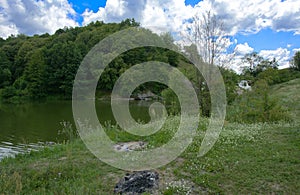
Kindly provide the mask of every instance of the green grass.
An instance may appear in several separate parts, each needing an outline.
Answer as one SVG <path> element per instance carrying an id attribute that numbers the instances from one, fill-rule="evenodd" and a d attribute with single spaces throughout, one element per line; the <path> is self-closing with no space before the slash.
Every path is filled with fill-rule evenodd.
<path id="1" fill-rule="evenodd" d="M 264 193 L 273 193 L 296 194 L 300 188 L 299 180 L 300 176 L 300 123 L 282 124 L 254 124 L 250 125 L 234 124 L 226 124 L 220 138 L 212 150 L 203 157 L 197 157 L 203 134 L 199 133 L 194 142 L 184 153 L 173 162 L 157 170 L 161 177 L 160 194 L 184 194 L 189 192 L 193 194 L 206 193 Z M 114 186 L 126 171 L 119 170 L 103 163 L 91 154 L 80 140 L 74 140 L 73 142 L 43 149 L 42 151 L 23 155 L 18 155 L 15 159 L 9 158 L 0 162 L 0 194 L 112 194 Z M 168 133 L 166 129 L 151 140 L 151 145 L 156 147 L 163 142 L 162 138 Z M 180 119 L 175 117 L 171 121 Z M 129 141 L 129 136 L 124 139 Z"/>
<path id="2" fill-rule="evenodd" d="M 296 79 L 288 82 L 277 85 L 274 85 L 271 90 L 272 90 L 271 95 L 276 98 L 281 102 L 284 107 L 291 111 L 293 119 L 299 119 L 300 117 L 300 94 L 299 96 L 300 90 L 299 92 L 300 86 L 300 79 Z"/>
<path id="3" fill-rule="evenodd" d="M 175 160 L 167 165 L 156 170 L 160 173 L 160 185 L 159 194 L 278 194 L 299 194 L 300 184 L 300 121 L 296 117 L 293 122 L 287 123 L 280 122 L 275 124 L 264 123 L 254 124 L 226 123 L 220 137 L 214 147 L 203 157 L 197 156 L 203 136 L 203 130 L 209 122 L 205 119 L 201 119 L 198 134 L 188 149 Z M 0 194 L 113 194 L 114 186 L 126 172 L 110 166 L 102 162 L 92 155 L 80 139 L 74 139 L 73 141 L 45 148 L 40 151 L 22 155 L 18 155 L 14 158 L 6 158 L 0 162 Z M 179 122 L 179 117 L 170 117 L 162 130 L 152 136 L 144 138 L 133 136 L 111 125 L 107 125 L 106 131 L 112 140 L 117 142 L 142 140 L 148 142 L 150 147 L 159 147 L 170 139 L 176 130 Z M 299 98 L 297 88 L 299 89 L 299 79 L 272 87 L 273 93 L 295 116 L 299 111 Z"/>
<path id="4" fill-rule="evenodd" d="M 50 148 L 46 148 L 40 152 L 34 152 L 29 154 L 17 156 L 15 159 L 6 159 L 1 162 L 0 190 L 0 194 L 82 194 L 108 194 L 112 193 L 114 185 L 123 172 L 101 162 L 92 155 L 85 147 L 81 141 L 77 140 L 69 144 L 58 145 Z"/>
<path id="5" fill-rule="evenodd" d="M 233 124 L 229 124 L 223 131 L 221 137 L 215 146 L 207 155 L 202 158 L 198 158 L 191 154 L 197 150 L 197 142 L 182 156 L 186 160 L 184 164 L 177 168 L 177 178 L 185 177 L 193 182 L 203 190 L 210 193 L 239 194 L 257 193 L 262 194 L 278 193 L 291 194 L 296 194 L 300 186 L 299 182 L 300 176 L 300 125 L 278 124 L 274 125 L 262 124 L 247 125 Z"/>

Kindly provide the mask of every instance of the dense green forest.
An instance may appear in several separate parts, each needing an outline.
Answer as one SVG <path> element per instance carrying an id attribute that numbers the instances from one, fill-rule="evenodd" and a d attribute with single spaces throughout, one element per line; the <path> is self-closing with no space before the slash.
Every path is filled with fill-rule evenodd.
<path id="1" fill-rule="evenodd" d="M 37 35 L 30 37 L 25 35 L 11 36 L 6 40 L 0 39 L 0 86 L 1 96 L 3 100 L 12 101 L 20 99 L 37 99 L 53 97 L 64 99 L 71 98 L 73 83 L 77 70 L 81 62 L 88 52 L 100 41 L 111 34 L 126 28 L 140 26 L 133 19 L 128 19 L 118 24 L 116 23 L 105 24 L 99 21 L 84 27 L 58 29 L 55 34 L 50 36 L 49 34 Z M 169 63 L 174 66 L 177 66 L 178 60 L 178 56 L 172 52 L 158 48 L 138 48 L 123 54 L 113 61 L 105 70 L 100 79 L 99 83 L 98 90 L 103 91 L 110 91 L 114 85 L 114 83 L 119 76 L 123 72 L 132 65 L 146 61 L 155 60 Z M 167 34 L 160 36 L 152 34 L 160 39 L 173 39 Z M 162 86 L 155 87 L 155 84 L 150 84 L 153 89 L 159 90 Z"/>

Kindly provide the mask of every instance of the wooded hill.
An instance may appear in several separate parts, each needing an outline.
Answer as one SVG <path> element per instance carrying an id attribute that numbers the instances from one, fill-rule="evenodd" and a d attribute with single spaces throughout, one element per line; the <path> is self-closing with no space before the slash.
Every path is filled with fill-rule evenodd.
<path id="1" fill-rule="evenodd" d="M 23 35 L 11 36 L 7 40 L 0 39 L 0 96 L 5 100 L 32 99 L 37 99 L 53 97 L 58 97 L 62 99 L 70 99 L 72 92 L 73 82 L 78 68 L 81 62 L 88 52 L 100 41 L 106 37 L 118 31 L 131 27 L 136 27 L 140 25 L 133 19 L 127 19 L 119 23 L 113 23 L 105 24 L 102 22 L 94 22 L 84 27 L 66 28 L 57 30 L 53 36 L 48 34 L 29 36 Z M 178 54 L 164 49 L 158 48 L 145 47 L 132 50 L 123 54 L 110 63 L 103 73 L 99 81 L 98 90 L 103 91 L 110 91 L 118 77 L 127 69 L 131 66 L 146 61 L 156 60 L 171 64 L 173 66 L 177 66 L 178 62 Z M 160 91 L 164 86 L 152 83 L 141 87 L 140 90 L 146 87 L 151 88 L 155 91 Z M 163 39 L 173 43 L 172 37 L 168 34 L 159 36 L 152 33 L 158 39 Z"/>

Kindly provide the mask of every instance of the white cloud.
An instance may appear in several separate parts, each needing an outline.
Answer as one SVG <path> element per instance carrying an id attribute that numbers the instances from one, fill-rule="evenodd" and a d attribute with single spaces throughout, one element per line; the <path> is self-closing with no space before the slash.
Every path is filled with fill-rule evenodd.
<path id="1" fill-rule="evenodd" d="M 100 7 L 96 13 L 88 9 L 82 14 L 83 18 L 83 26 L 93 21 L 100 20 L 107 22 L 119 22 L 127 18 L 134 18 L 144 26 L 157 26 L 166 28 L 173 31 L 181 31 L 184 23 L 196 13 L 200 14 L 207 10 L 212 9 L 224 22 L 228 31 L 233 35 L 238 32 L 251 33 L 255 33 L 264 28 L 269 27 L 276 31 L 292 31 L 299 35 L 300 31 L 300 0 L 290 0 L 281 2 L 280 0 L 253 0 L 249 1 L 231 0 L 205 0 L 201 1 L 194 7 L 184 5 L 186 0 L 167 0 L 163 1 L 157 0 L 108 0 L 104 8 Z M 75 16 L 76 14 L 74 10 L 67 0 L 0 0 L 0 36 L 6 36 L 12 33 L 20 33 L 31 34 L 48 32 L 52 33 L 59 28 L 78 25 L 70 16 Z"/>
<path id="2" fill-rule="evenodd" d="M 285 48 L 279 48 L 275 50 L 261 50 L 259 53 L 259 55 L 268 60 L 273 60 L 275 58 L 277 60 L 280 67 L 278 68 L 285 68 L 289 67 L 290 55 L 292 53 Z"/>
<path id="3" fill-rule="evenodd" d="M 251 53 L 255 50 L 253 48 L 248 45 L 248 43 L 243 43 L 245 44 L 238 44 L 235 49 L 235 50 L 237 54 L 237 55 L 242 56 L 246 55 L 245 54 Z"/>
<path id="4" fill-rule="evenodd" d="M 27 0 L 8 0 L 0 0 L 0 36 L 5 38 L 12 34 L 23 33 L 29 35 L 45 33 L 54 33 L 57 29 L 62 28 L 66 26 L 76 26 L 78 25 L 74 18 L 76 14 L 72 7 L 67 0 Z"/>
<path id="5" fill-rule="evenodd" d="M 247 54 L 254 52 L 254 48 L 250 47 L 248 43 L 247 42 L 242 44 L 237 44 L 234 50 L 235 52 L 234 56 L 229 62 L 227 66 L 239 73 L 240 73 L 245 65 L 243 62 L 242 58 Z"/>
<path id="6" fill-rule="evenodd" d="M 100 20 L 98 21 L 111 22 L 119 22 L 125 19 L 130 18 L 134 18 L 138 21 L 140 21 L 142 17 L 143 10 L 145 10 L 147 0 L 140 0 L 136 1 L 128 0 L 108 0 L 105 7 L 104 8 L 100 7 L 98 11 L 96 13 L 92 11 L 87 9 L 82 15 L 83 17 L 83 25 L 86 25 L 93 21 Z"/>
<path id="7" fill-rule="evenodd" d="M 143 12 L 141 21 L 141 25 L 144 27 L 150 27 L 150 28 L 154 26 L 162 28 L 168 31 L 177 32 L 177 33 L 183 31 L 181 30 L 185 28 L 185 25 L 186 21 L 193 17 L 195 14 L 195 9 L 190 6 L 186 6 L 183 0 L 167 0 L 165 1 L 148 1 L 145 9 Z M 155 32 L 159 31 L 156 29 L 154 29 Z"/>
<path id="8" fill-rule="evenodd" d="M 185 4 L 185 0 L 166 0 L 162 1 L 158 0 L 140 0 L 136 1 L 130 0 L 107 0 L 107 4 L 104 8 L 100 8 L 96 13 L 87 9 L 82 15 L 84 19 L 83 24 L 84 26 L 93 21 L 100 20 L 107 22 L 119 22 L 127 18 L 135 18 L 143 27 L 156 26 L 174 32 L 182 32 L 185 28 L 184 24 L 196 14 L 201 14 L 208 10 L 210 10 L 223 20 L 228 34 L 234 35 L 238 32 L 247 34 L 256 33 L 265 28 L 271 28 L 275 31 L 292 31 L 296 33 L 300 33 L 300 4 L 300 0 L 290 0 L 281 2 L 280 0 L 253 0 L 249 1 L 233 0 L 204 0 L 199 2 L 195 7 L 187 6 Z"/>
<path id="9" fill-rule="evenodd" d="M 163 1 L 155 0 L 140 0 L 136 1 L 128 0 L 108 0 L 106 5 L 104 8 L 100 8 L 97 12 L 86 10 L 82 15 L 84 19 L 83 25 L 86 25 L 93 21 L 97 20 L 107 22 L 119 22 L 127 18 L 135 18 L 142 26 L 147 27 L 156 27 L 165 29 L 169 31 L 180 31 L 185 21 L 190 18 L 194 15 L 196 10 L 190 6 L 186 6 L 183 0 L 167 0 Z"/>
<path id="10" fill-rule="evenodd" d="M 300 9 L 298 9 L 300 6 L 300 0 L 291 0 L 282 2 L 278 0 L 253 0 L 249 1 L 231 0 L 205 0 L 198 3 L 195 9 L 213 9 L 218 16 L 223 19 L 229 31 L 233 34 L 239 31 L 247 33 L 255 33 L 259 31 L 264 28 L 269 27 L 276 31 L 295 31 L 296 33 L 300 33 Z"/>
<path id="11" fill-rule="evenodd" d="M 294 50 L 293 48 L 293 53 L 295 53 L 299 51 L 300 51 L 300 48 L 295 48 Z"/>
<path id="12" fill-rule="evenodd" d="M 262 50 L 257 54 L 267 60 L 271 60 L 276 59 L 279 65 L 279 69 L 288 68 L 290 65 L 291 53 L 288 49 L 284 48 L 279 48 L 275 50 Z M 253 48 L 249 47 L 248 43 L 243 43 L 245 44 L 240 44 L 236 46 L 236 55 L 234 58 L 230 63 L 230 68 L 240 73 L 242 71 L 243 67 L 247 66 L 247 64 L 243 63 L 242 59 L 245 55 L 246 54 L 253 52 L 254 50 Z M 300 48 L 298 49 L 294 49 L 293 51 L 295 52 L 300 49 Z"/>

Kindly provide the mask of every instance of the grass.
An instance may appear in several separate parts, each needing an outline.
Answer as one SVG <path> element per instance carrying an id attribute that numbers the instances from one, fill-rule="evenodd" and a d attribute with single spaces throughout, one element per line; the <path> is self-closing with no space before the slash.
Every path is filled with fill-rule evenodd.
<path id="1" fill-rule="evenodd" d="M 233 124 L 227 124 L 213 149 L 203 157 L 199 158 L 197 154 L 203 135 L 196 137 L 194 143 L 179 157 L 169 164 L 157 170 L 161 177 L 160 194 L 177 194 L 226 193 L 273 193 L 296 194 L 300 188 L 299 180 L 300 176 L 300 124 L 294 123 L 279 124 L 255 124 L 251 125 Z M 8 158 L 0 162 L 0 194 L 112 194 L 114 186 L 126 171 L 119 170 L 103 163 L 91 154 L 80 140 L 76 139 L 72 142 L 45 148 L 41 151 L 18 156 L 14 159 Z M 156 147 L 161 144 L 163 138 L 167 132 L 165 128 L 158 137 L 153 137 L 151 144 Z M 180 119 L 175 117 L 168 120 L 172 122 Z M 124 140 L 131 140 L 127 136 Z"/>
<path id="2" fill-rule="evenodd" d="M 226 123 L 220 136 L 214 147 L 203 157 L 197 156 L 203 136 L 203 131 L 208 123 L 207 119 L 202 119 L 199 126 L 198 133 L 193 142 L 176 160 L 157 170 L 160 174 L 160 187 L 158 193 L 166 195 L 171 194 L 298 194 L 300 187 L 300 121 L 295 117 L 295 121 L 288 123 L 278 123 L 274 124 L 266 123 L 250 124 Z M 40 151 L 16 156 L 15 158 L 6 158 L 0 162 L 0 194 L 112 194 L 115 185 L 126 172 L 110 166 L 100 161 L 91 154 L 80 139 L 76 138 L 72 141 L 45 148 Z M 112 125 L 107 125 L 106 132 L 112 140 L 117 142 L 142 140 L 148 142 L 150 148 L 158 147 L 167 142 L 173 135 L 179 122 L 179 117 L 170 117 L 166 122 L 164 128 L 154 135 L 143 138 L 129 134 Z M 282 104 L 289 108 L 295 116 L 299 111 L 299 98 L 298 93 L 300 79 L 272 87 L 273 95 L 282 100 Z M 70 132 L 70 126 L 66 125 L 68 135 L 74 136 Z"/>
<path id="3" fill-rule="evenodd" d="M 292 116 L 295 120 L 300 118 L 300 97 L 299 93 L 300 85 L 300 78 L 298 79 L 292 80 L 288 82 L 277 85 L 274 85 L 271 90 L 272 90 L 272 96 L 280 100 L 280 101 L 284 107 L 291 111 L 292 115 Z"/>

